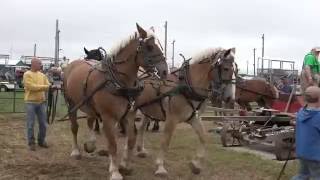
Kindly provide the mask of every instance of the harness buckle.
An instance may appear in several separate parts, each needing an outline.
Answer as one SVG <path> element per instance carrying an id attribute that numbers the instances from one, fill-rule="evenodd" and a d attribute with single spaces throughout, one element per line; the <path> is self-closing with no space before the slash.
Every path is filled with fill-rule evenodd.
<path id="1" fill-rule="evenodd" d="M 130 106 L 130 110 L 133 111 L 134 111 L 135 100 L 130 100 L 129 102 Z"/>

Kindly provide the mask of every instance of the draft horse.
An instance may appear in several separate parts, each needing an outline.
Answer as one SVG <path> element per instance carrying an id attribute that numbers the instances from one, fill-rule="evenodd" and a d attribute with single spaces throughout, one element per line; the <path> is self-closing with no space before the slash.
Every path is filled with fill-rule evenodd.
<path id="1" fill-rule="evenodd" d="M 185 61 L 175 76 L 171 76 L 165 81 L 144 80 L 144 89 L 140 95 L 136 98 L 135 109 L 139 109 L 147 117 L 143 119 L 142 124 L 138 131 L 137 146 L 138 156 L 143 157 L 147 155 L 144 145 L 143 135 L 147 124 L 150 119 L 154 119 L 165 120 L 164 132 L 161 141 L 161 145 L 160 152 L 156 161 L 157 169 L 155 173 L 158 176 L 166 176 L 168 173 L 164 165 L 164 159 L 172 136 L 178 123 L 185 122 L 190 124 L 198 136 L 201 143 L 197 150 L 195 157 L 190 164 L 193 173 L 198 174 L 201 170 L 200 164 L 204 157 L 205 153 L 205 133 L 199 114 L 202 113 L 206 106 L 206 101 L 209 91 L 215 90 L 221 93 L 218 94 L 223 95 L 222 91 L 228 92 L 232 95 L 227 96 L 228 93 L 224 93 L 226 97 L 222 97 L 222 99 L 229 98 L 234 98 L 235 91 L 234 82 L 233 84 L 235 68 L 234 64 L 235 52 L 234 48 L 230 49 L 214 48 L 198 54 L 189 61 Z M 220 87 L 212 87 L 209 89 L 211 81 L 216 78 L 224 79 Z M 214 71 L 221 71 L 218 74 Z"/>
<path id="2" fill-rule="evenodd" d="M 107 139 L 109 151 L 110 166 L 109 164 L 110 179 L 115 180 L 124 179 L 119 172 L 119 166 L 117 152 L 117 143 L 115 129 L 115 124 L 123 118 L 129 117 L 131 113 L 129 111 L 136 97 L 142 89 L 139 81 L 137 81 L 137 74 L 139 67 L 143 67 L 146 71 L 153 71 L 155 67 L 164 67 L 165 58 L 159 45 L 155 35 L 152 31 L 146 31 L 137 24 L 137 32 L 135 32 L 126 39 L 122 41 L 113 48 L 105 59 L 100 65 L 92 65 L 84 60 L 76 60 L 70 63 L 64 70 L 64 82 L 65 98 L 69 106 L 69 116 L 71 123 L 71 129 L 73 136 L 73 143 L 71 156 L 78 158 L 81 156 L 77 139 L 78 128 L 77 117 L 77 111 L 76 107 L 87 114 L 87 122 L 90 132 L 90 138 L 85 144 L 85 150 L 92 152 L 95 148 L 95 134 L 93 130 L 93 126 L 94 120 L 101 117 L 103 125 L 103 131 Z M 135 143 L 135 136 L 133 128 L 128 128 L 128 135 L 124 153 L 122 157 L 121 164 L 124 168 L 129 168 L 132 153 Z M 133 127 L 133 122 L 129 121 L 129 127 Z"/>

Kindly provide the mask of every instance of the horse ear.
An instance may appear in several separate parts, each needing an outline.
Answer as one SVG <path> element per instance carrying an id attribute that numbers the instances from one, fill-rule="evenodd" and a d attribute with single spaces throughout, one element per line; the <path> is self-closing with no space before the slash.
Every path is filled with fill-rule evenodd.
<path id="1" fill-rule="evenodd" d="M 231 52 L 235 54 L 236 49 L 235 48 L 234 46 L 232 49 L 231 47 Z"/>
<path id="2" fill-rule="evenodd" d="M 87 55 L 88 55 L 89 51 L 84 47 L 84 50 Z"/>
<path id="3" fill-rule="evenodd" d="M 229 49 L 225 51 L 223 55 L 223 57 L 227 57 L 231 52 L 231 49 Z"/>
<path id="4" fill-rule="evenodd" d="M 154 34 L 155 32 L 155 30 L 153 26 L 151 26 L 150 29 Z"/>
<path id="5" fill-rule="evenodd" d="M 226 57 L 232 53 L 235 54 L 235 48 L 233 48 L 235 47 L 231 48 L 225 51 L 224 56 L 225 57 Z"/>
<path id="6" fill-rule="evenodd" d="M 137 29 L 139 34 L 142 39 L 143 37 L 143 39 L 147 37 L 147 33 L 143 28 L 138 25 L 138 23 L 136 23 Z"/>

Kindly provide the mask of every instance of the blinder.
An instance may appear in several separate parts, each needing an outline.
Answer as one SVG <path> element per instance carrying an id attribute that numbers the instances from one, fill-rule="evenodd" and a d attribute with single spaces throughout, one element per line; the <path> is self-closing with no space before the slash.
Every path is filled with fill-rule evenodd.
<path id="1" fill-rule="evenodd" d="M 145 71 L 152 72 L 156 72 L 156 70 L 155 65 L 161 62 L 161 57 L 163 57 L 163 53 L 154 53 L 152 48 L 148 47 L 149 46 L 146 42 L 152 39 L 153 38 L 154 40 L 154 37 L 150 37 L 148 38 L 144 38 L 146 39 L 139 38 L 139 43 L 137 49 L 137 54 L 142 54 L 143 58 L 143 67 L 147 70 Z"/>

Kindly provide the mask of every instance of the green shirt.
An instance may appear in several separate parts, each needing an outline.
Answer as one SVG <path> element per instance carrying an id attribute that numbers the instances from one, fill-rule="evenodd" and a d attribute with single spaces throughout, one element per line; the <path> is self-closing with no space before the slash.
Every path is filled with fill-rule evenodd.
<path id="1" fill-rule="evenodd" d="M 310 66 L 311 71 L 313 74 L 318 73 L 320 73 L 320 65 L 318 60 L 315 55 L 311 54 L 313 53 L 309 53 L 305 56 L 304 60 L 304 64 L 302 65 L 306 66 L 306 65 Z"/>

